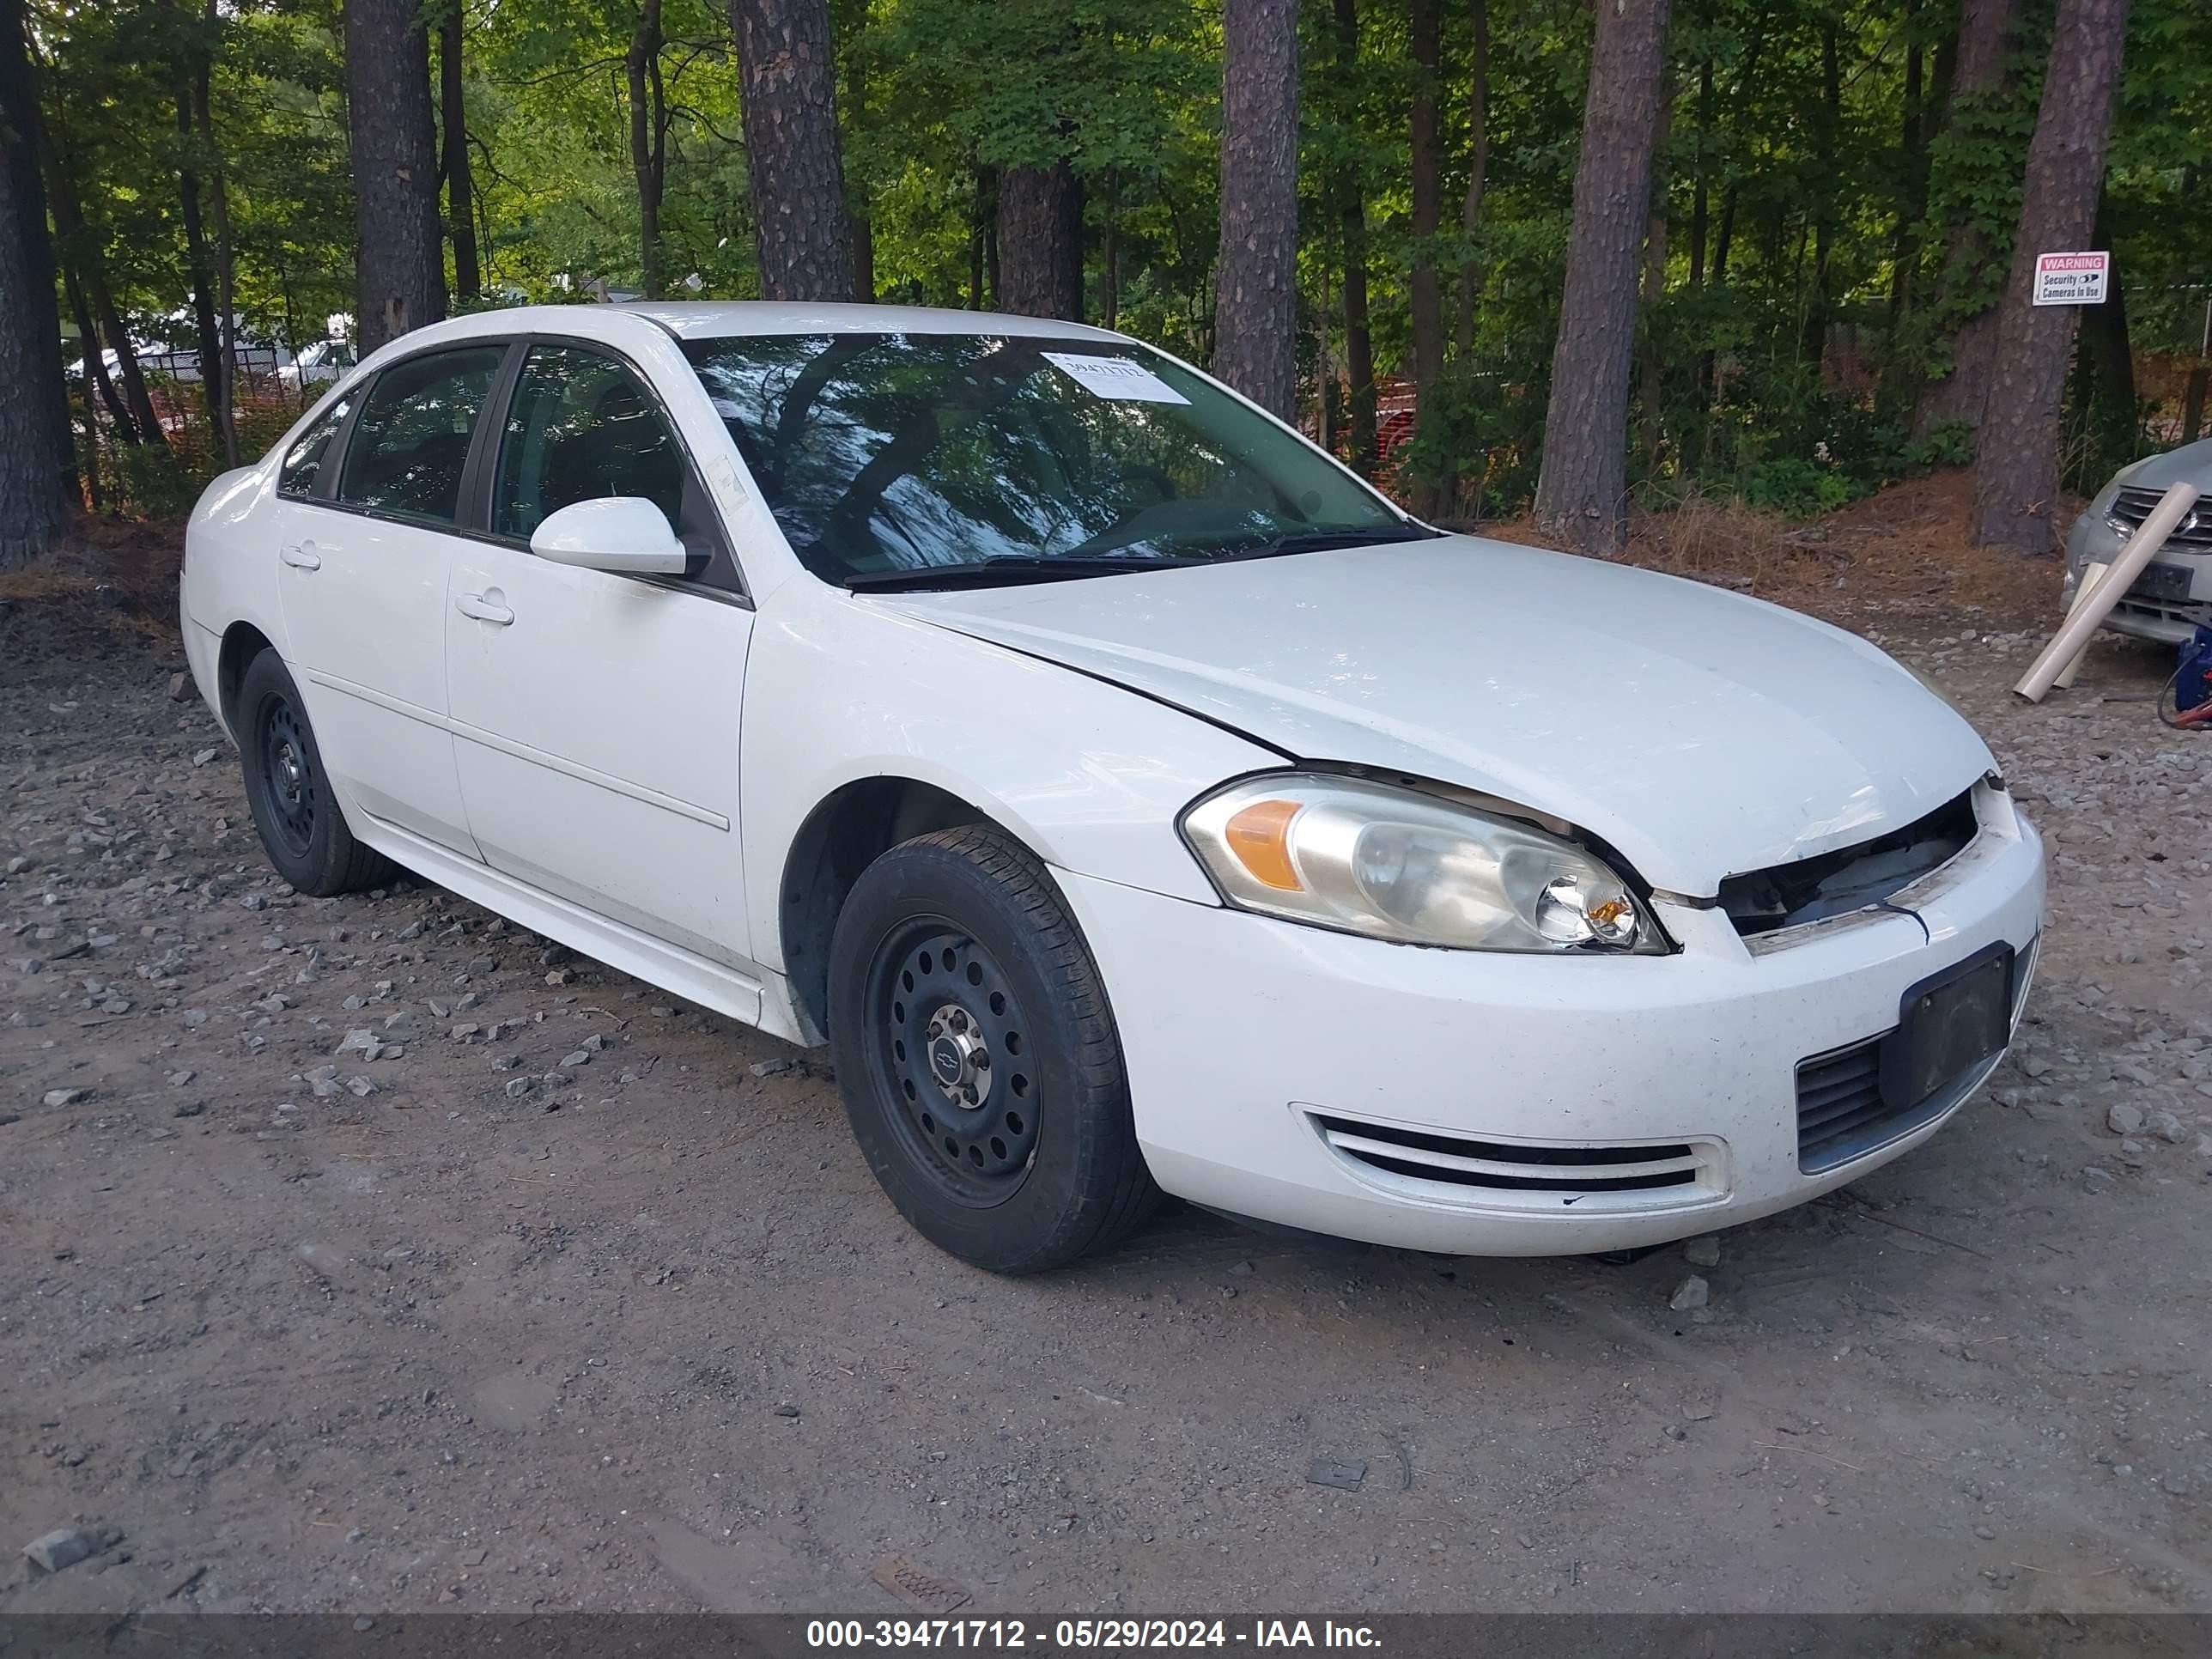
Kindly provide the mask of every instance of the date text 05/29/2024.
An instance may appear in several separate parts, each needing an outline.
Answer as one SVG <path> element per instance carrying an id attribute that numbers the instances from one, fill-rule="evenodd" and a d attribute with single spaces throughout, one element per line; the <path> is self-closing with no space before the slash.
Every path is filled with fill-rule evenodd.
<path id="1" fill-rule="evenodd" d="M 1060 1650 L 1252 1648 L 1256 1649 L 1324 1648 L 1377 1650 L 1382 1643 L 1371 1626 L 1321 1620 L 1255 1620 L 1245 1622 L 1222 1620 L 1069 1619 L 1046 1620 L 935 1618 L 915 1620 L 812 1620 L 805 1626 L 806 1644 L 815 1649 L 967 1649 Z"/>

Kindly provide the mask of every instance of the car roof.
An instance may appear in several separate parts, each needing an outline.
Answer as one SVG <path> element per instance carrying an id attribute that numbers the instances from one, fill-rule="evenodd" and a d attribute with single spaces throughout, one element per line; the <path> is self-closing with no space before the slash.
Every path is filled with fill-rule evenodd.
<path id="1" fill-rule="evenodd" d="M 1115 332 L 1066 320 L 950 308 L 823 302 L 685 302 L 641 301 L 609 307 L 644 316 L 684 339 L 772 334 L 924 333 L 1123 339 Z"/>
<path id="2" fill-rule="evenodd" d="M 766 335 L 897 333 L 1030 337 L 1136 343 L 1125 336 L 1070 321 L 956 309 L 831 303 L 696 302 L 579 303 L 495 308 L 466 313 L 400 335 L 363 359 L 362 368 L 374 372 L 406 356 L 466 342 L 537 333 L 618 341 L 627 330 L 647 325 L 679 341 Z"/>

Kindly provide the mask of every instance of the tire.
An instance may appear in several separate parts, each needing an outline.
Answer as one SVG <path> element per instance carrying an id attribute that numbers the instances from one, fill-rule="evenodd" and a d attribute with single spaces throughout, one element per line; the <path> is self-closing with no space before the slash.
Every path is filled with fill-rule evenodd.
<path id="1" fill-rule="evenodd" d="M 1121 1046 L 1097 966 L 1042 864 L 996 830 L 970 825 L 931 833 L 890 848 L 864 871 L 837 918 L 829 969 L 830 1036 L 853 1131 L 875 1176 L 898 1209 L 923 1236 L 950 1254 L 993 1272 L 1018 1275 L 1056 1267 L 1116 1243 L 1143 1219 L 1159 1197 L 1136 1142 Z"/>
<path id="2" fill-rule="evenodd" d="M 306 896 L 329 896 L 372 887 L 392 879 L 397 868 L 380 854 L 356 842 L 345 823 L 295 684 L 274 649 L 264 649 L 248 664 L 236 695 L 231 722 L 240 744 L 248 805 L 269 860 L 291 886 Z"/>

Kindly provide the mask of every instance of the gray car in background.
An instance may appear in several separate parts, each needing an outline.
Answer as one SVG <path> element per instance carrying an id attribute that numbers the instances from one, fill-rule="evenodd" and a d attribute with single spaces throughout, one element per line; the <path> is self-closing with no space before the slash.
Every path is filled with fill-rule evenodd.
<path id="1" fill-rule="evenodd" d="M 2087 564 L 2112 562 L 2124 539 L 2142 523 L 2168 488 L 2177 482 L 2192 483 L 2205 493 L 2105 621 L 2106 629 L 2167 644 L 2180 644 L 2191 637 L 2199 608 L 2212 605 L 2212 438 L 2141 459 L 2120 470 L 2077 519 L 2068 537 L 2064 602 L 2070 604 Z"/>

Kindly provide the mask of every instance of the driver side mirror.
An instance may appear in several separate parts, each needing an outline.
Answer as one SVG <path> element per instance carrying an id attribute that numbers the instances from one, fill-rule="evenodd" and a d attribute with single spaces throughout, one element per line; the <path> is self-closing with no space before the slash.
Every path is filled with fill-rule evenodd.
<path id="1" fill-rule="evenodd" d="M 689 555 L 663 512 L 651 501 L 640 497 L 608 497 L 580 501 L 550 514 L 538 526 L 529 541 L 532 554 L 551 562 L 618 574 L 684 575 L 688 572 Z"/>

